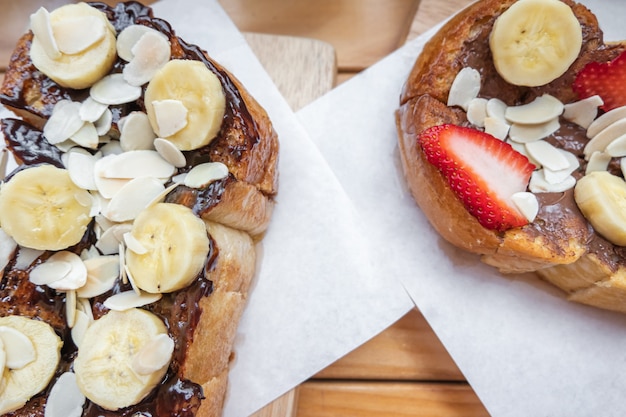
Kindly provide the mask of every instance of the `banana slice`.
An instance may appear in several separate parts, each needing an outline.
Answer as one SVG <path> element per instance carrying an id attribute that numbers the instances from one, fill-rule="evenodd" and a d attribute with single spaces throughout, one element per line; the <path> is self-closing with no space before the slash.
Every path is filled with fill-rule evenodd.
<path id="1" fill-rule="evenodd" d="M 39 165 L 19 172 L 0 188 L 0 221 L 3 230 L 20 245 L 31 249 L 48 250 L 59 250 L 67 248 L 79 242 L 83 236 L 90 221 L 91 197 L 89 192 L 78 187 L 73 183 L 67 170 L 48 165 Z"/>
<path id="2" fill-rule="evenodd" d="M 31 249 L 48 250 L 58 250 L 67 248 L 79 242 L 85 232 L 90 221 L 91 197 L 88 191 L 79 188 L 73 183 L 67 170 L 48 165 L 40 165 L 19 172 L 0 188 L 0 221 L 3 230 L 20 245 Z"/>
<path id="3" fill-rule="evenodd" d="M 136 218 L 132 226 L 131 234 L 145 250 L 141 254 L 128 249 L 125 254 L 127 267 L 137 287 L 144 291 L 151 293 L 168 293 L 184 288 L 194 280 L 204 267 L 210 244 L 206 228 L 203 221 L 193 213 L 191 209 L 178 204 L 164 203 L 158 203 L 142 211 Z"/>
<path id="4" fill-rule="evenodd" d="M 46 41 L 34 35 L 31 47 L 30 56 L 35 67 L 60 85 L 68 88 L 81 89 L 89 87 L 109 72 L 117 58 L 115 30 L 108 20 L 105 14 L 84 2 L 63 6 L 51 12 L 49 18 L 55 40 L 61 44 L 59 54 L 49 54 Z M 35 34 L 40 33 L 38 29 L 32 28 Z M 80 28 L 89 27 L 87 31 Z M 36 20 L 30 24 L 38 24 Z"/>
<path id="5" fill-rule="evenodd" d="M 497 18 L 490 36 L 490 46 L 495 66 L 500 75 L 511 84 L 531 87 L 544 85 L 564 74 L 577 57 L 582 45 L 582 30 L 579 22 L 569 6 L 558 0 L 519 0 Z"/>
<path id="6" fill-rule="evenodd" d="M 92 323 L 86 331 L 74 363 L 74 370 L 76 374 L 76 381 L 82 393 L 89 399 L 98 405 L 108 410 L 116 410 L 136 404 L 146 397 L 162 379 L 166 372 L 171 358 L 171 350 L 166 350 L 152 359 L 153 366 L 144 366 L 138 371 L 133 364 L 137 361 L 137 356 L 142 355 L 144 362 L 148 357 L 153 358 L 150 352 L 152 344 L 159 346 L 163 337 L 167 336 L 167 329 L 159 317 L 143 309 L 134 308 L 123 311 L 111 311 Z"/>
<path id="7" fill-rule="evenodd" d="M 606 171 L 594 171 L 580 179 L 575 186 L 574 193 L 575 200 L 580 210 L 598 233 L 614 244 L 621 246 L 626 246 L 626 209 L 626 181 Z"/>
<path id="8" fill-rule="evenodd" d="M 220 129 L 225 111 L 225 96 L 219 79 L 201 61 L 181 60 L 171 60 L 158 71 L 149 83 L 145 93 L 145 106 L 152 127 L 158 136 L 168 140 L 175 144 L 181 150 L 193 150 L 206 145 L 215 138 Z M 177 108 L 179 111 L 171 112 L 171 108 Z"/>
<path id="9" fill-rule="evenodd" d="M 0 385 L 0 414 L 8 413 L 23 407 L 30 398 L 45 389 L 55 373 L 60 359 L 60 351 L 63 343 L 51 326 L 42 321 L 28 318 L 21 316 L 12 315 L 10 316 L 0 317 L 0 326 L 10 328 L 19 332 L 29 339 L 35 350 L 35 359 L 19 369 L 4 368 Z"/>

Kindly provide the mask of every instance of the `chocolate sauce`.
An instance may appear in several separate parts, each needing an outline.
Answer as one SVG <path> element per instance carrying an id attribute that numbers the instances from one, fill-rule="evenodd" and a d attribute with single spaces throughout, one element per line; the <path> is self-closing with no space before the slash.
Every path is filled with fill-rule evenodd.
<path id="1" fill-rule="evenodd" d="M 176 344 L 175 351 L 168 371 L 161 384 L 145 399 L 137 405 L 113 412 L 107 411 L 87 400 L 82 416 L 132 416 L 139 412 L 146 416 L 195 416 L 203 397 L 202 388 L 197 384 L 182 378 L 182 367 L 202 313 L 199 301 L 213 293 L 213 284 L 206 276 L 215 266 L 218 250 L 211 238 L 210 252 L 203 270 L 191 285 L 179 291 L 164 295 L 160 301 L 144 307 L 162 318 Z M 245 103 L 238 88 L 227 73 L 208 58 L 199 47 L 187 43 L 176 37 L 169 24 L 163 20 L 154 18 L 151 9 L 136 2 L 118 3 L 114 8 L 102 3 L 89 3 L 105 13 L 118 33 L 130 24 L 142 24 L 150 26 L 169 36 L 172 44 L 172 58 L 199 60 L 218 76 L 224 90 L 227 106 L 221 129 L 216 139 L 203 148 L 185 153 L 188 164 L 178 172 L 185 172 L 200 163 L 222 158 L 225 153 L 234 160 L 243 159 L 245 152 L 259 142 L 258 128 Z M 64 342 L 61 361 L 56 377 L 70 369 L 77 352 L 72 340 L 65 316 L 65 296 L 49 288 L 32 284 L 28 278 L 31 269 L 52 254 L 47 251 L 25 271 L 15 269 L 16 252 L 13 259 L 6 267 L 0 282 L 0 315 L 17 314 L 39 318 L 51 324 Z M 11 58 L 18 68 L 23 85 L 17 83 L 13 90 L 0 92 L 0 102 L 16 109 L 23 109 L 44 119 L 50 116 L 55 103 L 63 99 L 82 100 L 88 96 L 88 90 L 73 90 L 61 87 L 35 68 L 29 58 L 29 51 L 32 34 L 28 33 Z M 2 121 L 1 127 L 10 150 L 27 165 L 47 163 L 62 167 L 61 153 L 47 142 L 39 128 L 24 121 L 9 119 Z M 228 183 L 235 180 L 232 175 L 201 190 L 191 190 L 186 187 L 178 187 L 186 192 L 185 198 L 190 198 L 189 205 L 198 215 L 218 203 Z M 46 390 L 34 397 L 22 408 L 8 416 L 44 416 L 45 402 L 54 379 Z M 111 295 L 129 289 L 129 284 L 118 283 L 112 290 L 92 300 L 92 309 L 96 319 L 108 311 L 102 302 Z M 140 99 L 137 103 L 110 107 L 114 114 L 114 123 L 133 110 L 146 111 Z M 80 244 L 70 249 L 77 253 L 96 242 L 92 223 Z M 125 63 L 118 59 L 110 72 L 119 72 Z M 167 200 L 178 200 L 178 190 Z M 27 102 L 33 95 L 40 98 L 34 103 Z"/>

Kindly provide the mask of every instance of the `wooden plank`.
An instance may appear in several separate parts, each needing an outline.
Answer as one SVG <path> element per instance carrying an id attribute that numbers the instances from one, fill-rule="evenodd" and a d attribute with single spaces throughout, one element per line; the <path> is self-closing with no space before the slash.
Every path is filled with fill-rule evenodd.
<path id="1" fill-rule="evenodd" d="M 298 398 L 298 389 L 296 388 L 288 392 L 257 412 L 251 415 L 250 417 L 296 417 Z"/>
<path id="2" fill-rule="evenodd" d="M 474 0 L 448 0 L 444 1 L 436 0 L 421 0 L 416 14 L 407 37 L 408 41 L 423 33 L 438 23 L 448 18 L 470 4 L 474 2 Z"/>
<path id="3" fill-rule="evenodd" d="M 302 0 L 221 0 L 220 2 L 240 30 L 248 32 L 265 33 L 307 37 L 324 41 L 333 45 L 337 52 L 339 71 L 359 71 L 371 65 L 404 43 L 420 0 L 320 0 L 316 1 Z"/>
<path id="4" fill-rule="evenodd" d="M 390 380 L 428 380 L 463 381 L 464 377 L 420 312 L 414 309 L 389 328 L 368 342 L 347 355 L 317 374 L 314 378 L 335 379 Z"/>
<path id="5" fill-rule="evenodd" d="M 339 416 L 362 417 L 464 417 L 485 417 L 489 415 L 469 386 L 463 383 L 458 384 L 408 383 L 375 383 L 310 381 L 300 385 L 297 413 L 297 417 L 334 417 Z"/>

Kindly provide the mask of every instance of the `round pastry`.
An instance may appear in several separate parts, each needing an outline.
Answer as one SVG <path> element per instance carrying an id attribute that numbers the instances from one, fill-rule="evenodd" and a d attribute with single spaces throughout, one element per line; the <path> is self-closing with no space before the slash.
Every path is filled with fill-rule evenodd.
<path id="1" fill-rule="evenodd" d="M 596 17 L 584 6 L 569 0 L 481 0 L 460 11 L 429 40 L 414 65 L 404 87 L 396 117 L 402 166 L 411 194 L 436 231 L 453 245 L 481 256 L 481 260 L 505 273 L 534 272 L 565 291 L 571 300 L 626 313 L 626 288 L 622 280 L 626 269 L 626 254 L 621 236 L 626 226 L 623 210 L 626 185 L 620 163 L 624 155 L 617 140 L 621 134 L 626 96 L 620 91 L 624 45 L 605 43 Z"/>
<path id="2" fill-rule="evenodd" d="M 0 128 L 18 167 L 4 177 L 0 191 L 0 256 L 1 273 L 0 342 L 0 414 L 15 416 L 117 416 L 221 416 L 237 326 L 245 305 L 256 264 L 255 242 L 261 239 L 270 222 L 278 181 L 278 139 L 267 114 L 236 78 L 199 48 L 180 39 L 165 20 L 154 17 L 151 9 L 134 1 L 110 6 L 103 3 L 72 3 L 51 11 L 42 8 L 32 14 L 30 30 L 21 37 L 12 56 L 0 92 L 0 102 L 21 117 L 0 120 Z"/>

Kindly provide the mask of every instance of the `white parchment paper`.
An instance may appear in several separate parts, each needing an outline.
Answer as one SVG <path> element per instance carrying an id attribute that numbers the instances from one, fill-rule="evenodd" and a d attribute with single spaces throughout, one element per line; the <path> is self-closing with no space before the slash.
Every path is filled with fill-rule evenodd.
<path id="1" fill-rule="evenodd" d="M 440 239 L 410 197 L 401 174 L 393 112 L 397 107 L 401 88 L 417 55 L 435 31 L 431 30 L 299 112 L 298 116 L 368 225 L 372 240 L 382 242 L 376 262 L 380 276 L 395 276 L 401 280 L 492 416 L 621 416 L 625 415 L 624 388 L 626 384 L 626 316 L 567 302 L 559 291 L 540 281 L 533 275 L 503 276 L 478 261 L 477 257 L 463 253 Z M 626 39 L 623 18 L 626 14 L 626 1 L 585 0 L 585 4 L 597 13 L 608 40 Z"/>

